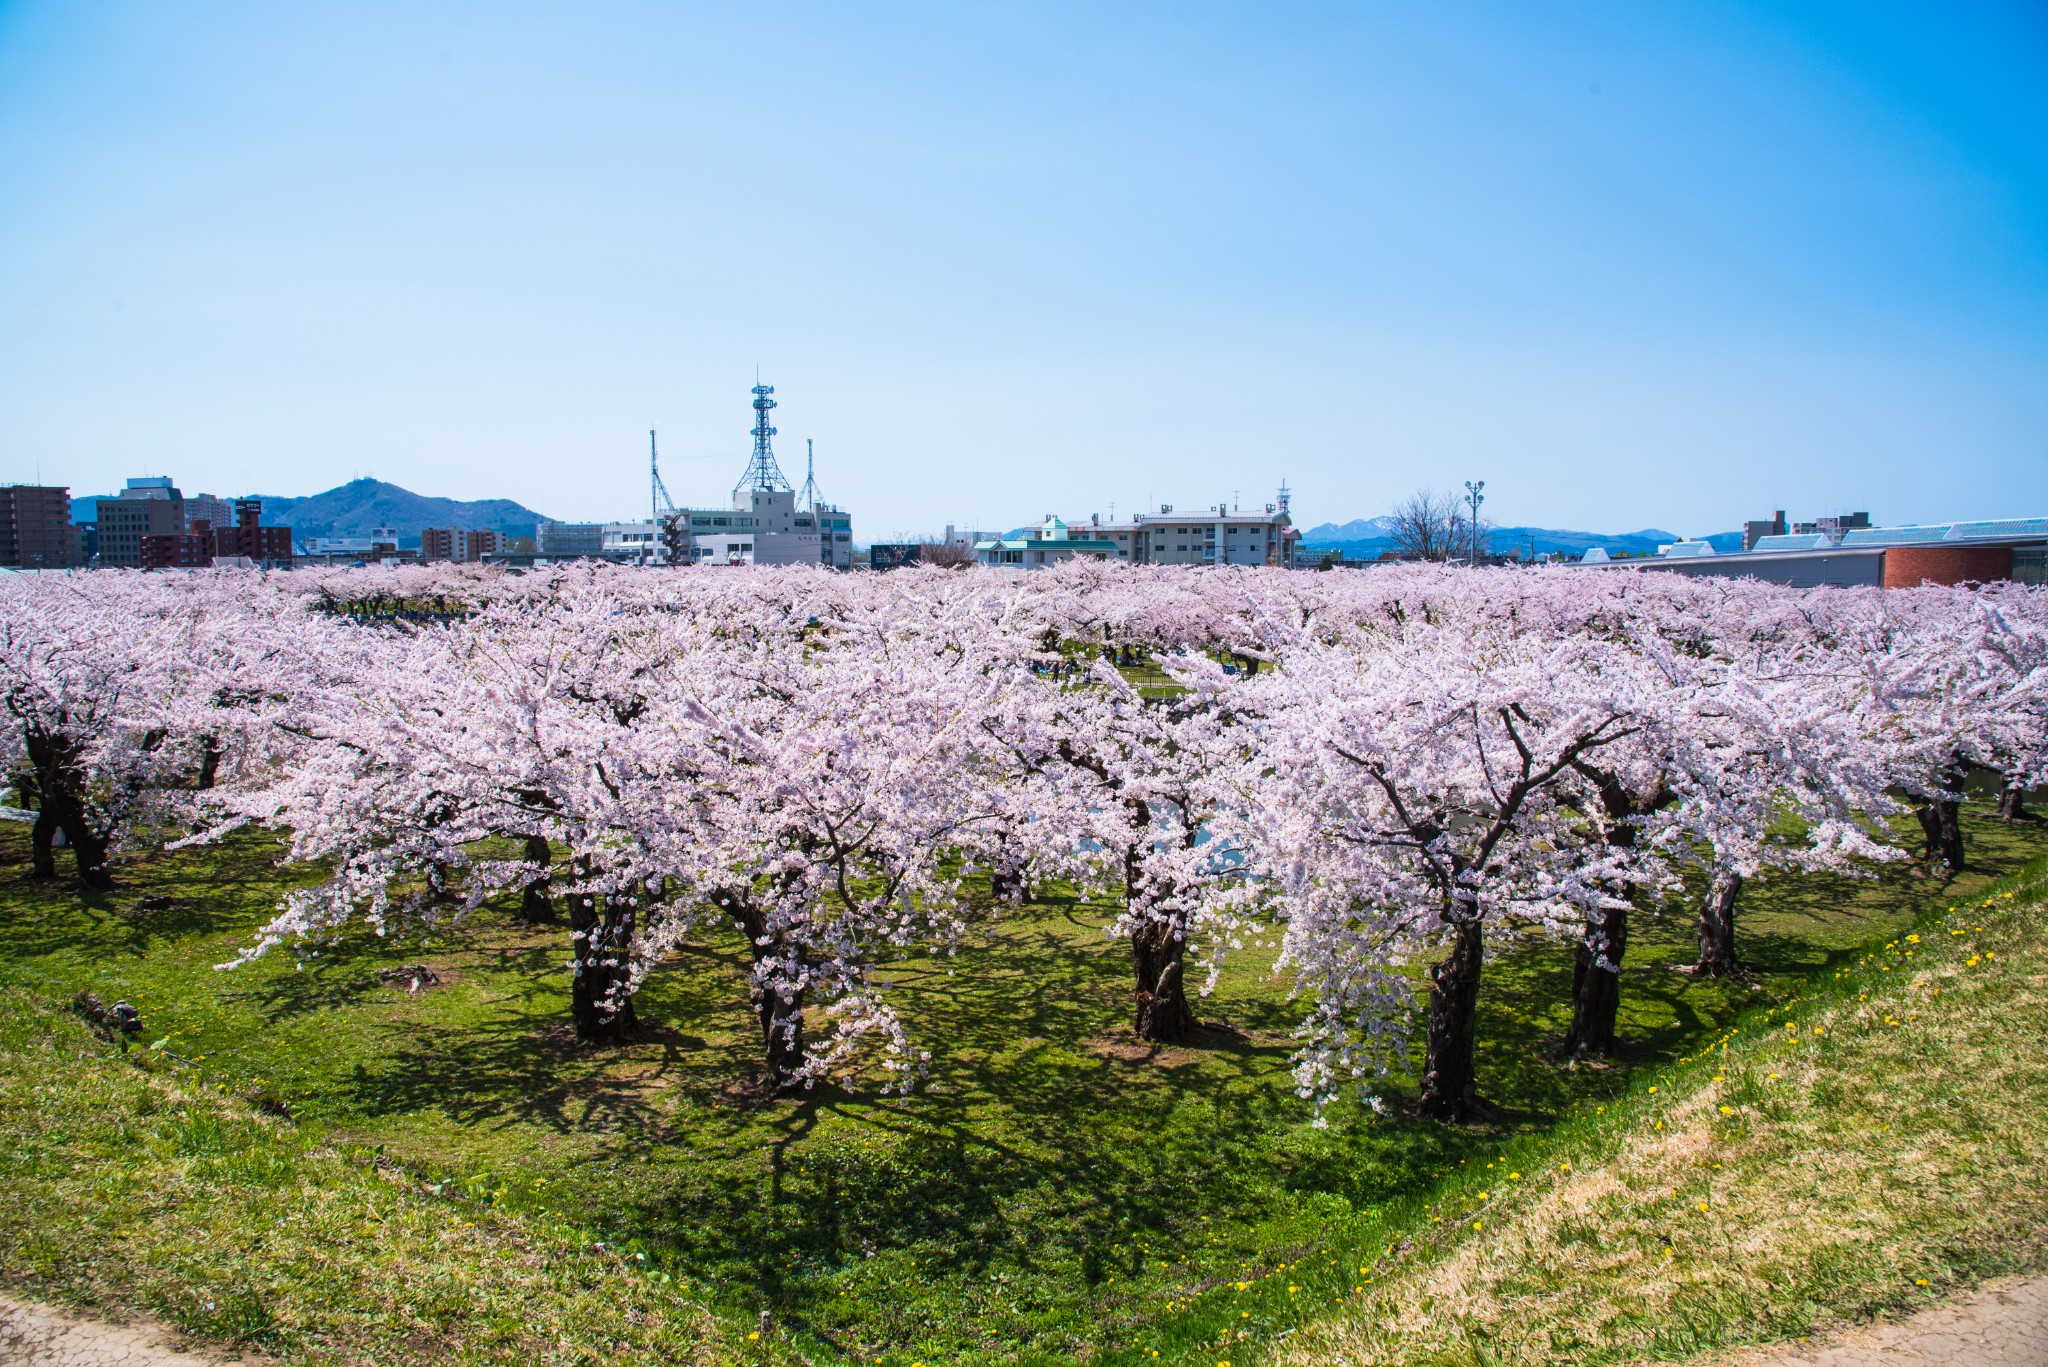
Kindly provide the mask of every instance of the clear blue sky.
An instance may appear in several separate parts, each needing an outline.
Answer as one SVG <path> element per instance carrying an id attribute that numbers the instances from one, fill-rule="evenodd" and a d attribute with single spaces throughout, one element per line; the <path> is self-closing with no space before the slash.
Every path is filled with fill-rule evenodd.
<path id="1" fill-rule="evenodd" d="M 779 389 L 782 462 L 800 482 L 804 437 L 816 438 L 822 489 L 854 510 L 859 539 L 1159 503 L 1264 502 L 1284 476 L 1304 524 L 1377 514 L 1410 489 L 1484 477 L 1499 522 L 1708 533 L 1782 506 L 1798 516 L 1867 507 L 1880 521 L 2048 513 L 2048 8 L 2040 4 L 905 4 L 244 4 L 0 0 L 0 478 L 104 492 L 132 473 L 172 473 L 188 492 L 308 494 L 362 473 L 451 497 L 510 496 L 555 517 L 633 516 L 645 510 L 645 429 L 661 427 L 669 486 L 684 500 L 721 500 L 744 466 L 754 365 Z"/>

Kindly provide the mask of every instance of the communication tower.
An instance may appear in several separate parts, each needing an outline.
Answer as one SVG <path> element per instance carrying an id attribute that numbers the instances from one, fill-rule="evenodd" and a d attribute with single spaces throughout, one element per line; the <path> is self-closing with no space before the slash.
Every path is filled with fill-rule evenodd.
<path id="1" fill-rule="evenodd" d="M 777 429 L 768 422 L 769 411 L 777 406 L 772 397 L 773 387 L 757 383 L 751 391 L 755 397 L 752 405 L 757 415 L 753 431 L 753 449 L 747 469 L 733 491 L 735 498 L 747 490 L 795 492 L 780 470 L 772 449 L 771 440 Z"/>

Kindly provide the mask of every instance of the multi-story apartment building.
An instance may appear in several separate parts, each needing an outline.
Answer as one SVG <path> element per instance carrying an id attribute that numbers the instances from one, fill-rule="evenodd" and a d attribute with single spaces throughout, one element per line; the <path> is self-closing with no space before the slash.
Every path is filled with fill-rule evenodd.
<path id="1" fill-rule="evenodd" d="M 476 562 L 503 549 L 504 538 L 497 531 L 481 529 L 431 528 L 422 530 L 420 560 L 428 561 Z"/>
<path id="2" fill-rule="evenodd" d="M 74 567 L 82 563 L 82 534 L 70 522 L 70 496 L 66 487 L 13 485 L 0 487 L 0 565 L 29 569 Z"/>
<path id="3" fill-rule="evenodd" d="M 217 530 L 235 525 L 235 514 L 230 501 L 210 494 L 201 493 L 185 497 L 185 514 L 188 528 L 200 521 L 206 522 L 211 529 Z"/>
<path id="4" fill-rule="evenodd" d="M 183 495 L 168 477 L 130 478 L 117 498 L 101 498 L 96 506 L 99 563 L 106 567 L 143 568 L 142 543 L 144 536 L 182 536 L 187 529 Z"/>

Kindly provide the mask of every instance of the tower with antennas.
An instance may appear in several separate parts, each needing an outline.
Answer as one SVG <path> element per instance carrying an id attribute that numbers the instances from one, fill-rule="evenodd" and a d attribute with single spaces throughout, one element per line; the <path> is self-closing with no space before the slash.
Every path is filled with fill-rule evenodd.
<path id="1" fill-rule="evenodd" d="M 793 488 L 780 470 L 772 448 L 772 438 L 778 430 L 769 422 L 769 412 L 778 406 L 772 396 L 775 387 L 757 382 L 751 391 L 754 396 L 752 406 L 756 414 L 753 432 L 753 450 L 746 470 L 733 492 L 736 501 L 748 491 L 780 491 L 794 494 Z"/>

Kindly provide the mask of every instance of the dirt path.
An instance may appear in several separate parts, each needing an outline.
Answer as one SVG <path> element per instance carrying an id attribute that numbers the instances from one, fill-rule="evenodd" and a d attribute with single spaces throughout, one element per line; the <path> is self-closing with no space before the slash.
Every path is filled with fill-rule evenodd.
<path id="1" fill-rule="evenodd" d="M 1822 1344 L 1802 1345 L 1790 1354 L 1781 1347 L 1727 1360 L 1742 1367 L 2048 1367 L 2048 1278 L 1997 1281 L 1950 1304 L 1927 1310 L 1899 1323 L 1856 1330 Z"/>
<path id="2" fill-rule="evenodd" d="M 1951 1304 L 1930 1309 L 1900 1323 L 1855 1331 L 1823 1345 L 1804 1346 L 1790 1355 L 1778 1348 L 1718 1360 L 1734 1367 L 2048 1367 L 2048 1278 L 1995 1282 Z M 218 1361 L 176 1351 L 171 1334 L 162 1328 L 122 1327 L 73 1317 L 51 1309 L 0 1297 L 0 1367 L 218 1367 Z"/>
<path id="3" fill-rule="evenodd" d="M 56 1310 L 0 1297 L 0 1367 L 217 1367 L 211 1360 L 174 1351 L 171 1332 L 160 1328 L 124 1327 L 75 1318 Z"/>

